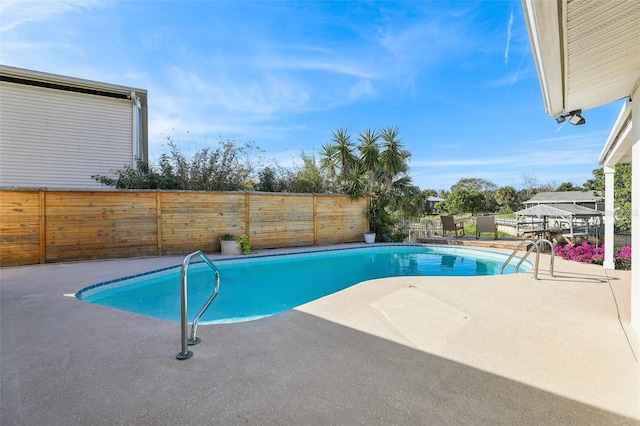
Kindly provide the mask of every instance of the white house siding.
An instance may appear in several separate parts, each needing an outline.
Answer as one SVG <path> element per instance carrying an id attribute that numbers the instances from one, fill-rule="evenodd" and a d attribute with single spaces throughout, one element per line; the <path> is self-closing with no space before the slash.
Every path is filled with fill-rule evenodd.
<path id="1" fill-rule="evenodd" d="M 112 169 L 133 164 L 134 152 L 132 137 L 133 125 L 132 102 L 129 100 L 26 85 L 1 81 L 0 89 L 0 187 L 94 188 L 103 187 L 90 177 L 97 174 L 110 175 Z"/>

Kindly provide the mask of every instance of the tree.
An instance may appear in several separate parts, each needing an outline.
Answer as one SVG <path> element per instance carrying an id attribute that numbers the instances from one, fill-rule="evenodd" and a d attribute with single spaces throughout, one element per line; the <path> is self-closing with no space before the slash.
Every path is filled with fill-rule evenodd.
<path id="1" fill-rule="evenodd" d="M 557 181 L 551 180 L 541 185 L 537 188 L 537 192 L 554 192 L 554 191 L 557 186 L 556 182 Z"/>
<path id="2" fill-rule="evenodd" d="M 105 186 L 114 187 L 118 189 L 177 189 L 177 184 L 171 176 L 165 176 L 158 172 L 155 167 L 151 164 L 138 158 L 136 161 L 136 167 L 128 166 L 111 171 L 118 176 L 114 178 L 101 175 L 95 175 L 91 178 Z"/>
<path id="3" fill-rule="evenodd" d="M 444 203 L 438 203 L 436 207 L 443 208 L 450 213 L 455 214 L 460 214 L 465 212 L 469 212 L 472 214 L 476 214 L 482 211 L 484 200 L 484 195 L 480 192 L 463 188 L 459 188 L 451 191 L 451 192 Z"/>
<path id="4" fill-rule="evenodd" d="M 348 169 L 348 172 L 344 182 L 344 190 L 352 199 L 356 199 L 366 195 L 368 185 L 366 173 L 364 166 L 360 163 L 356 163 Z"/>
<path id="5" fill-rule="evenodd" d="M 336 144 L 325 144 L 322 148 L 320 155 L 321 158 L 320 163 L 320 168 L 325 171 L 327 175 L 334 183 L 338 176 L 338 152 Z"/>
<path id="6" fill-rule="evenodd" d="M 494 183 L 484 179 L 474 178 L 462 178 L 455 184 L 451 187 L 451 191 L 458 189 L 466 189 L 471 191 L 482 192 L 482 193 L 494 191 L 497 189 L 497 185 Z"/>
<path id="7" fill-rule="evenodd" d="M 354 199 L 367 195 L 370 201 L 368 212 L 372 229 L 377 235 L 378 241 L 387 241 L 399 239 L 399 235 L 393 235 L 398 216 L 393 210 L 399 206 L 399 197 L 409 191 L 411 179 L 406 175 L 410 153 L 402 146 L 398 127 L 388 127 L 378 132 L 367 129 L 358 135 L 359 144 L 357 148 L 360 155 L 355 156 L 349 130 L 341 128 L 331 133 L 332 143 L 324 146 L 321 152 L 320 169 L 329 175 L 335 176 L 342 190 Z"/>
<path id="8" fill-rule="evenodd" d="M 615 181 L 614 186 L 614 200 L 616 226 L 622 230 L 631 230 L 631 200 L 632 196 L 631 191 L 631 185 L 632 171 L 631 164 L 618 164 L 615 168 L 615 172 L 614 177 Z"/>
<path id="9" fill-rule="evenodd" d="M 378 168 L 379 156 L 379 148 L 378 144 L 380 136 L 375 130 L 367 129 L 359 134 L 359 139 L 360 145 L 357 147 L 360 152 L 360 161 L 366 172 L 368 180 L 367 185 L 367 191 L 370 195 L 373 191 L 373 186 L 375 182 L 375 174 Z"/>
<path id="10" fill-rule="evenodd" d="M 452 192 L 458 189 L 464 189 L 473 192 L 481 193 L 483 196 L 483 200 L 479 212 L 483 211 L 486 212 L 494 212 L 498 204 L 495 198 L 495 192 L 497 188 L 497 185 L 485 179 L 473 178 L 463 178 L 451 187 Z"/>
<path id="11" fill-rule="evenodd" d="M 615 223 L 618 228 L 622 230 L 631 230 L 631 164 L 619 164 L 615 166 L 614 179 L 614 197 Z M 587 190 L 591 190 L 595 191 L 597 195 L 603 196 L 605 193 L 605 182 L 604 169 L 602 167 L 592 170 L 593 178 L 586 181 L 582 186 Z"/>
<path id="12" fill-rule="evenodd" d="M 91 177 L 104 185 L 124 189 L 169 189 L 215 191 L 226 191 L 243 190 L 251 187 L 256 179 L 255 170 L 261 168 L 261 157 L 257 154 L 262 151 L 252 142 L 237 144 L 234 140 L 219 141 L 217 147 L 208 147 L 200 149 L 191 157 L 185 156 L 179 149 L 176 143 L 168 138 L 169 152 L 161 155 L 158 168 L 148 163 L 138 160 L 135 168 L 128 166 L 113 171 L 118 177 L 95 176 Z"/>
<path id="13" fill-rule="evenodd" d="M 268 166 L 258 172 L 258 180 L 255 186 L 256 190 L 266 192 L 279 192 L 281 189 L 281 183 L 274 167 Z"/>
<path id="14" fill-rule="evenodd" d="M 571 182 L 565 182 L 561 184 L 556 188 L 556 191 L 583 191 L 584 189 L 580 187 L 576 186 Z"/>
<path id="15" fill-rule="evenodd" d="M 399 129 L 396 125 L 396 127 L 388 127 L 382 130 L 380 134 L 382 141 L 382 145 L 380 155 L 380 163 L 387 189 L 390 190 L 394 180 L 398 174 L 407 172 L 408 168 L 408 161 L 410 157 L 410 153 L 403 146 L 399 137 L 398 139 Z"/>
<path id="16" fill-rule="evenodd" d="M 605 186 L 604 169 L 601 167 L 592 171 L 593 179 L 589 179 L 583 184 L 583 188 L 586 190 L 596 191 L 599 195 L 604 195 Z"/>
<path id="17" fill-rule="evenodd" d="M 504 186 L 506 187 L 501 187 L 496 190 L 494 196 L 496 201 L 502 208 L 503 212 L 512 212 L 520 210 L 521 205 L 521 201 L 517 190 L 510 186 Z"/>
<path id="18" fill-rule="evenodd" d="M 177 183 L 178 189 L 187 190 L 222 191 L 230 191 L 246 189 L 255 179 L 254 170 L 262 164 L 254 163 L 252 154 L 253 150 L 259 150 L 252 141 L 239 144 L 232 140 L 219 141 L 217 147 L 208 147 L 198 150 L 192 157 L 188 158 L 180 151 L 176 143 L 169 139 L 168 145 L 170 149 L 169 153 L 163 154 L 160 160 L 166 164 L 170 164 L 173 176 Z"/>
<path id="19" fill-rule="evenodd" d="M 526 200 L 530 199 L 534 195 L 538 192 L 539 184 L 537 178 L 523 173 L 522 177 L 523 189 L 520 190 L 521 199 Z"/>
<path id="20" fill-rule="evenodd" d="M 416 218 L 422 216 L 427 213 L 428 208 L 427 201 L 427 195 L 417 186 L 413 185 L 409 176 L 405 176 L 396 180 L 394 184 L 394 198 L 392 206 L 396 211 L 402 212 L 403 216 L 412 218 Z"/>
<path id="21" fill-rule="evenodd" d="M 354 145 L 351 139 L 351 135 L 347 129 L 340 128 L 331 133 L 334 145 L 333 150 L 335 158 L 334 162 L 335 162 L 340 172 L 339 176 L 342 183 L 346 180 L 346 177 L 349 173 L 350 169 L 356 162 L 356 157 L 354 153 Z"/>
<path id="22" fill-rule="evenodd" d="M 314 193 L 321 193 L 326 191 L 329 187 L 327 178 L 322 173 L 316 161 L 315 156 L 307 154 L 303 151 L 299 154 L 302 161 L 302 166 L 296 168 L 294 185 L 291 188 L 291 192 Z"/>

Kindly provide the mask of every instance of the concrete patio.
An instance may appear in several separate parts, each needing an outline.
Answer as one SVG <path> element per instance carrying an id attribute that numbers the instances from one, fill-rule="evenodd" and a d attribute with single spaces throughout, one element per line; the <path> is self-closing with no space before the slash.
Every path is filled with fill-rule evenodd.
<path id="1" fill-rule="evenodd" d="M 193 347 L 194 357 L 186 362 L 174 359 L 180 348 L 179 324 L 81 302 L 71 296 L 86 285 L 181 263 L 182 256 L 99 261 L 6 268 L 0 270 L 1 290 L 1 425 L 173 424 L 506 424 L 640 424 L 640 352 L 637 337 L 628 327 L 630 273 L 556 259 L 556 277 L 546 275 L 549 257 L 542 255 L 540 280 L 532 280 L 532 273 L 466 278 L 444 277 L 403 277 L 365 282 L 279 315 L 245 323 L 199 327 L 200 345 Z"/>

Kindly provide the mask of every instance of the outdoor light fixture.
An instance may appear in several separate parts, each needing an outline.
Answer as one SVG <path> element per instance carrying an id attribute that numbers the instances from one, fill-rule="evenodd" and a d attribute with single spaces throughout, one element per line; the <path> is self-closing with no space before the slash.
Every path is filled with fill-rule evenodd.
<path id="1" fill-rule="evenodd" d="M 569 122 L 574 125 L 582 125 L 586 123 L 586 120 L 582 117 L 581 112 L 581 110 L 577 110 L 570 113 L 569 114 L 570 117 Z"/>
<path id="2" fill-rule="evenodd" d="M 569 122 L 574 125 L 581 125 L 586 123 L 586 121 L 581 114 L 582 110 L 576 110 L 566 114 L 562 114 L 554 117 L 558 124 L 564 123 L 569 116 Z"/>

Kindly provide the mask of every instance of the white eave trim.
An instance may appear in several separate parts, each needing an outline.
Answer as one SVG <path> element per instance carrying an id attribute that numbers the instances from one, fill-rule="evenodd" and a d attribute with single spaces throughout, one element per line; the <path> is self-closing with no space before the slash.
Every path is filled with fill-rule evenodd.
<path id="1" fill-rule="evenodd" d="M 38 81 L 46 83 L 59 84 L 91 90 L 95 90 L 122 94 L 128 96 L 131 92 L 135 92 L 139 95 L 146 95 L 148 90 L 101 82 L 48 73 L 26 69 L 13 67 L 5 65 L 0 65 L 0 75 L 27 80 Z"/>
<path id="2" fill-rule="evenodd" d="M 565 113 L 564 109 L 564 61 L 563 52 L 565 51 L 563 30 L 560 24 L 561 19 L 559 9 L 558 2 L 546 0 L 522 0 L 523 7 L 532 46 L 533 53 L 537 69 L 544 101 L 546 112 L 554 117 Z"/>
<path id="3" fill-rule="evenodd" d="M 617 162 L 617 159 L 625 153 L 619 151 L 626 148 L 621 146 L 627 137 L 628 138 L 632 128 L 631 114 L 632 110 L 629 100 L 623 104 L 623 105 L 614 125 L 608 137 L 604 147 L 599 156 L 599 164 L 614 166 Z"/>

